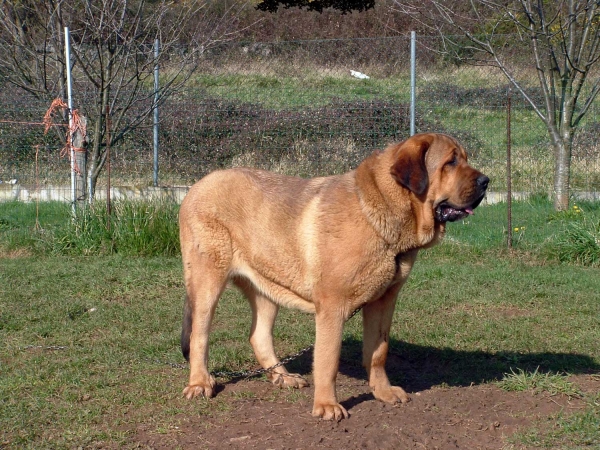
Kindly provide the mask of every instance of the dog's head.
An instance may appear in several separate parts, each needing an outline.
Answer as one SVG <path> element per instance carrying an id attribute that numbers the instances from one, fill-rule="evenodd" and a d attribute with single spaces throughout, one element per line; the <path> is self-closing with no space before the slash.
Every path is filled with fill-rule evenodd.
<path id="1" fill-rule="evenodd" d="M 471 214 L 483 199 L 489 182 L 489 178 L 468 164 L 467 155 L 463 147 L 452 137 L 442 134 L 429 133 L 416 135 L 401 143 L 397 147 L 393 164 L 391 168 L 391 174 L 398 183 L 412 192 L 426 204 L 432 204 L 435 220 L 440 223 L 450 222 L 462 219 Z"/>

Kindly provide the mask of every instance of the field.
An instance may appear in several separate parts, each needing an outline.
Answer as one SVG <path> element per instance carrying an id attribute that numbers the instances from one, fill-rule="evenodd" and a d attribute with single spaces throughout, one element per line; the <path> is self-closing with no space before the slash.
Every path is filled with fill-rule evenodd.
<path id="1" fill-rule="evenodd" d="M 414 398 L 411 403 L 395 408 L 380 404 L 371 397 L 360 362 L 362 321 L 357 316 L 346 324 L 337 394 L 352 416 L 339 424 L 317 421 L 310 416 L 312 388 L 296 391 L 278 390 L 260 378 L 219 378 L 219 393 L 212 401 L 186 401 L 180 396 L 189 374 L 178 347 L 183 298 L 181 270 L 174 231 L 163 222 L 175 222 L 176 207 L 121 205 L 116 210 L 124 215 L 111 217 L 111 231 L 98 232 L 105 219 L 102 208 L 71 223 L 66 207 L 54 204 L 0 204 L 0 448 L 309 448 L 475 448 L 494 449 L 547 448 L 600 448 L 600 278 L 598 274 L 600 239 L 600 204 L 588 203 L 561 214 L 553 213 L 547 198 L 514 205 L 520 219 L 512 253 L 504 249 L 503 205 L 480 207 L 470 222 L 451 224 L 446 243 L 422 253 L 396 307 L 387 372 Z M 249 307 L 236 291 L 228 290 L 220 303 L 211 336 L 211 371 L 251 370 L 257 367 L 247 340 Z M 288 309 L 281 313 L 276 329 L 276 345 L 279 356 L 291 355 L 314 342 L 313 318 Z M 568 254 L 570 229 L 586 229 L 592 241 Z M 289 366 L 311 380 L 311 355 L 308 351 Z M 143 233 L 153 231 L 156 243 Z M 155 219 L 144 221 L 142 211 Z M 133 223 L 138 230 L 126 236 Z"/>

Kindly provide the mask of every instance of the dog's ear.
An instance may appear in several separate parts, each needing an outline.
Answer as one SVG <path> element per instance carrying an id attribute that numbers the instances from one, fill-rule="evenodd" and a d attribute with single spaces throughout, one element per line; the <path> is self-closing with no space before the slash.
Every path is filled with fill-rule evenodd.
<path id="1" fill-rule="evenodd" d="M 418 135 L 410 138 L 400 144 L 397 152 L 396 161 L 391 168 L 391 175 L 398 183 L 419 196 L 425 193 L 429 183 L 427 170 L 425 162 L 425 156 L 427 151 L 432 143 L 433 139 L 430 135 Z"/>

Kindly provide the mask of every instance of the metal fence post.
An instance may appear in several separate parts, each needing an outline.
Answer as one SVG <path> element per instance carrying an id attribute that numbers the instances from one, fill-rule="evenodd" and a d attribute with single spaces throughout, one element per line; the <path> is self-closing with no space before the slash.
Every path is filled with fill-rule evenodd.
<path id="1" fill-rule="evenodd" d="M 72 213 L 74 217 L 76 213 L 76 204 L 77 200 L 76 193 L 76 178 L 75 161 L 74 148 L 72 144 L 73 123 L 72 92 L 72 85 L 70 55 L 70 38 L 69 27 L 64 27 L 65 41 L 65 52 L 67 84 L 67 99 L 69 120 L 68 141 L 71 144 L 69 149 L 70 153 L 71 185 Z"/>
<path id="2" fill-rule="evenodd" d="M 154 92 L 153 115 L 153 152 L 154 150 L 153 159 L 153 186 L 158 187 L 158 161 L 159 139 L 159 113 L 158 109 L 159 93 L 159 68 L 158 64 L 159 50 L 159 40 L 156 38 L 154 45 L 154 56 L 155 60 L 154 71 Z"/>
<path id="3" fill-rule="evenodd" d="M 411 60 L 410 79 L 410 134 L 411 136 L 415 134 L 415 128 L 416 88 L 416 32 L 411 30 L 410 45 L 410 55 Z"/>
<path id="4" fill-rule="evenodd" d="M 507 153 L 506 155 L 507 159 L 506 166 L 507 176 L 506 180 L 507 184 L 507 245 L 508 249 L 512 249 L 513 238 L 512 219 L 512 182 L 511 173 L 512 169 L 511 164 L 511 90 L 509 86 L 507 93 L 507 123 L 506 127 L 507 131 Z"/>

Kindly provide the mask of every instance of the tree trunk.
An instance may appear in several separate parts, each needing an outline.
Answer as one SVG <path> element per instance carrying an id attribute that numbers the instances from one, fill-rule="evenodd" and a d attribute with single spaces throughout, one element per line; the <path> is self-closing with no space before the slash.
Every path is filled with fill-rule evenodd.
<path id="1" fill-rule="evenodd" d="M 88 174 L 89 201 L 92 202 L 94 198 L 98 177 L 106 161 L 106 146 L 102 146 L 102 142 L 107 136 L 105 114 L 108 109 L 110 98 L 110 87 L 112 80 L 112 67 L 114 55 L 114 50 L 109 45 L 105 53 L 105 65 L 103 71 L 103 80 L 100 91 L 98 93 L 99 98 L 97 119 L 95 132 L 94 153 L 93 161 Z M 112 143 L 106 143 L 107 146 Z"/>
<path id="2" fill-rule="evenodd" d="M 80 116 L 79 118 L 81 127 L 74 132 L 72 136 L 72 145 L 74 149 L 75 167 L 76 167 L 75 184 L 76 201 L 79 205 L 84 202 L 87 196 L 86 187 L 86 177 L 85 179 L 87 160 L 87 151 L 86 147 L 87 141 L 87 137 L 83 132 L 86 128 L 87 124 L 87 120 L 85 116 Z"/>
<path id="3" fill-rule="evenodd" d="M 555 161 L 553 194 L 554 208 L 557 211 L 563 211 L 568 209 L 569 205 L 570 175 L 570 166 L 572 146 L 572 139 L 569 137 L 553 141 Z"/>
<path id="4" fill-rule="evenodd" d="M 93 175 L 98 172 L 98 165 L 100 164 L 101 156 L 101 147 L 103 134 L 102 131 L 102 125 L 103 118 L 102 114 L 96 114 L 96 119 L 94 125 L 94 130 L 92 138 L 93 142 L 91 155 L 91 159 L 87 173 L 88 202 L 92 202 L 94 198 L 97 176 Z M 101 105 L 99 105 L 100 109 Z"/>

